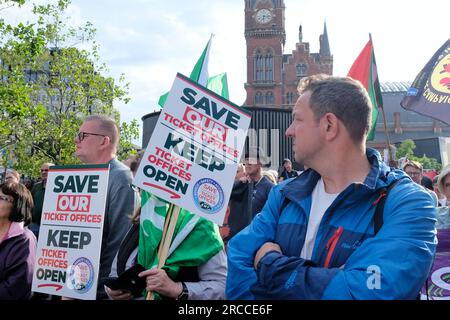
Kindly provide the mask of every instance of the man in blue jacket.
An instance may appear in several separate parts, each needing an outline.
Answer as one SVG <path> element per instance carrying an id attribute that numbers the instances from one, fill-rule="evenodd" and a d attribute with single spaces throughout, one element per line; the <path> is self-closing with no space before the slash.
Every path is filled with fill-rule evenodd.
<path id="1" fill-rule="evenodd" d="M 366 148 L 365 142 L 371 121 L 371 104 L 367 92 L 360 83 L 349 78 L 339 78 L 320 75 L 304 79 L 299 86 L 300 96 L 293 110 L 293 121 L 285 134 L 292 138 L 296 161 L 304 164 L 309 170 L 272 188 L 267 203 L 251 224 L 229 242 L 228 257 L 227 298 L 232 299 L 415 299 L 429 273 L 436 247 L 435 208 L 432 198 L 424 189 L 414 183 L 402 171 L 388 167 L 382 162 L 379 152 Z M 382 214 L 383 222 L 377 233 L 374 222 L 375 210 L 386 189 L 398 180 L 385 200 Z"/>

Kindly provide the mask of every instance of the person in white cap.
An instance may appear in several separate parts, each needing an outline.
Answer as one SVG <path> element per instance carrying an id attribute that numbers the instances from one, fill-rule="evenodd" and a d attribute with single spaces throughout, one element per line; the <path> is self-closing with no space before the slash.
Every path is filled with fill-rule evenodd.
<path id="1" fill-rule="evenodd" d="M 440 192 L 442 194 L 446 197 L 447 201 L 446 200 L 445 206 L 449 206 L 450 204 L 449 200 L 450 198 L 450 175 L 449 177 L 450 171 L 450 164 L 449 164 L 445 167 L 444 167 L 438 177 L 437 185 Z"/>

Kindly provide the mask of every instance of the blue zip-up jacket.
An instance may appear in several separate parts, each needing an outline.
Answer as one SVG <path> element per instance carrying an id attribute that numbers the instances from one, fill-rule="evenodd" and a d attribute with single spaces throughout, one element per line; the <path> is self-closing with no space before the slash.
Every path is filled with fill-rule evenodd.
<path id="1" fill-rule="evenodd" d="M 298 177 L 286 181 L 272 188 L 267 203 L 251 224 L 234 237 L 228 244 L 228 272 L 226 293 L 228 299 L 415 299 L 427 277 L 431 267 L 436 247 L 435 210 L 433 199 L 427 191 L 410 180 L 403 171 L 387 167 L 376 150 L 367 149 L 367 157 L 372 167 L 364 183 L 353 183 L 340 193 L 324 214 L 317 235 L 311 261 L 299 258 L 304 243 L 311 204 L 311 194 L 320 176 L 316 171 L 308 170 Z M 382 189 L 399 179 L 402 179 L 390 192 L 386 200 L 383 213 L 383 226 L 374 237 L 374 215 L 377 201 Z M 282 254 L 275 251 L 268 252 L 260 261 L 256 272 L 253 265 L 256 252 L 265 242 L 276 242 L 281 248 Z M 290 200 L 281 215 L 280 210 L 285 197 Z"/>

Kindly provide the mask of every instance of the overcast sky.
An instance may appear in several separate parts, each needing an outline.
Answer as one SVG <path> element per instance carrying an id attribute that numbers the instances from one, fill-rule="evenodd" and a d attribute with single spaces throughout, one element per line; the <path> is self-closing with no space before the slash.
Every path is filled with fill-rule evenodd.
<path id="1" fill-rule="evenodd" d="M 243 86 L 246 81 L 246 45 L 244 35 L 244 0 L 163 0 L 73 0 L 69 12 L 74 24 L 91 21 L 97 30 L 96 39 L 100 46 L 101 59 L 108 65 L 111 75 L 117 78 L 123 72 L 130 85 L 131 102 L 126 105 L 117 104 L 123 122 L 136 118 L 142 127 L 141 117 L 158 109 L 157 104 L 160 95 L 169 90 L 177 71 L 188 76 L 206 44 L 211 33 L 215 34 L 211 48 L 209 70 L 211 75 L 227 72 L 230 92 L 230 100 L 239 105 L 244 103 L 246 94 Z M 368 40 L 368 34 L 371 33 L 374 43 L 380 81 L 412 81 L 433 54 L 450 36 L 450 27 L 448 13 L 448 1 L 440 0 L 417 1 L 403 0 L 285 0 L 286 12 L 286 40 L 285 53 L 290 53 L 298 40 L 298 26 L 303 25 L 303 41 L 310 43 L 311 52 L 319 52 L 319 36 L 323 30 L 323 24 L 326 19 L 331 51 L 334 57 L 334 75 L 346 75 L 351 65 Z M 8 18 L 22 19 L 27 16 L 22 11 L 8 11 Z"/>

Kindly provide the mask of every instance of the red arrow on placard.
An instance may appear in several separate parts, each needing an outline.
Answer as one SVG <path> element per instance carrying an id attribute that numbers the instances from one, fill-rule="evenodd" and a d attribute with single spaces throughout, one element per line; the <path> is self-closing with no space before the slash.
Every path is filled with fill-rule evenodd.
<path id="1" fill-rule="evenodd" d="M 148 186 L 159 189 L 168 193 L 171 194 L 171 199 L 177 199 L 181 198 L 181 196 L 174 192 L 168 189 L 162 187 L 158 185 L 153 184 L 145 182 L 143 184 L 147 186 Z"/>

